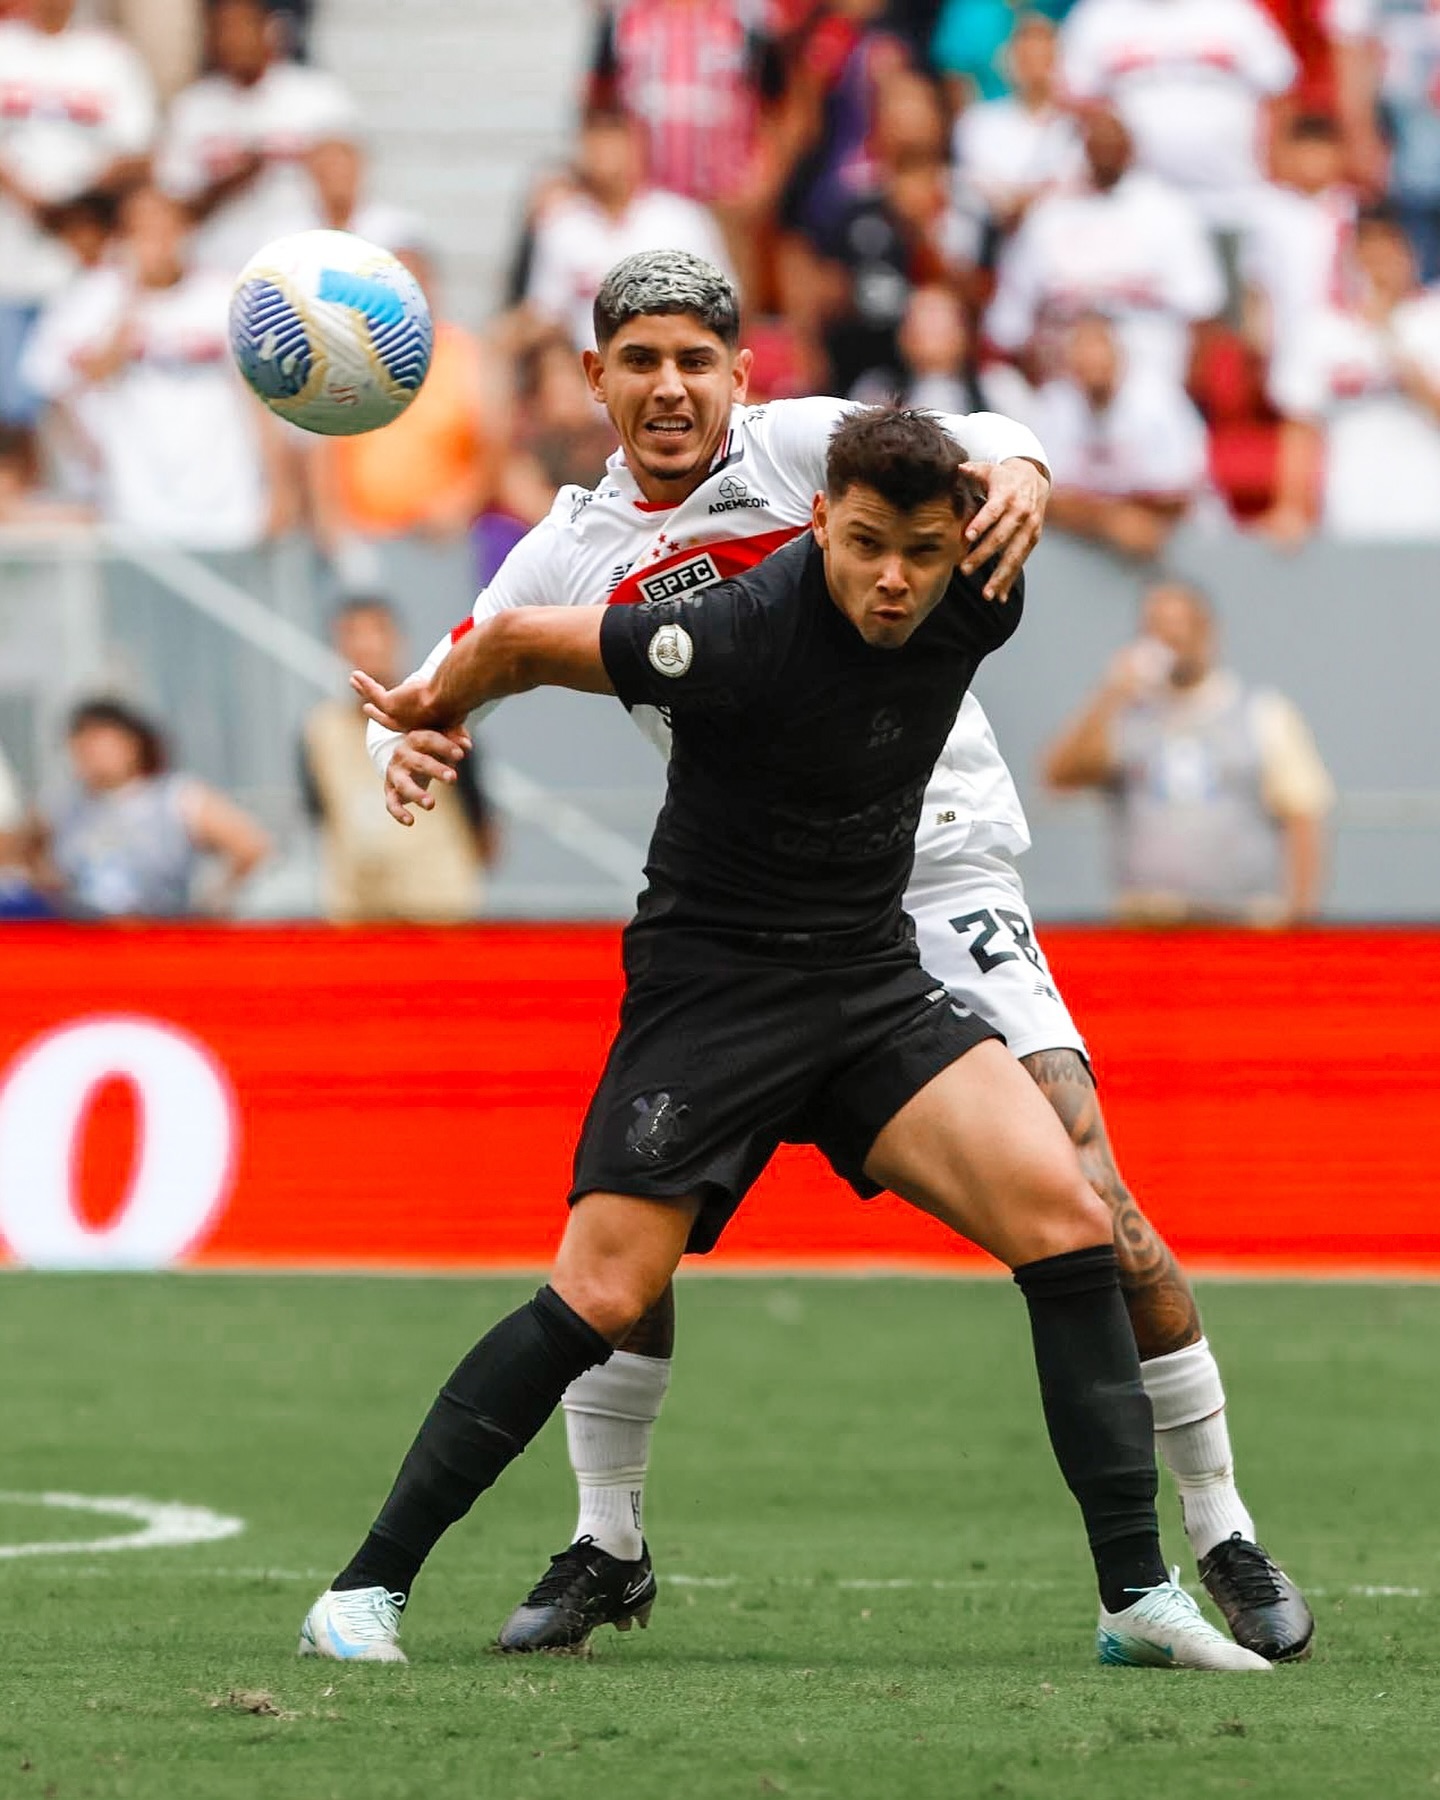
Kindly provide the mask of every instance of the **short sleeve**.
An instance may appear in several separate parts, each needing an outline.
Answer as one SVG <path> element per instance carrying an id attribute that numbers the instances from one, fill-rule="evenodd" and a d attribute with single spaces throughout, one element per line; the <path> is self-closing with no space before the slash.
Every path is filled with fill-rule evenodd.
<path id="1" fill-rule="evenodd" d="M 1148 397 L 1143 434 L 1137 433 L 1143 444 L 1144 491 L 1157 496 L 1191 495 L 1204 480 L 1208 464 L 1208 448 L 1204 422 L 1181 388 L 1157 385 Z"/>
<path id="2" fill-rule="evenodd" d="M 1256 3 L 1248 8 L 1249 17 L 1244 46 L 1246 76 L 1260 92 L 1271 95 L 1283 94 L 1294 82 L 1299 72 L 1299 64 L 1287 40 L 1270 16 Z"/>
<path id="3" fill-rule="evenodd" d="M 116 105 L 110 128 L 112 144 L 117 155 L 138 155 L 149 149 L 156 135 L 158 114 L 154 89 L 144 61 L 128 44 L 117 42 L 115 46 L 117 57 Z"/>
<path id="4" fill-rule="evenodd" d="M 1321 818 L 1331 810 L 1335 801 L 1334 785 L 1324 765 L 1310 729 L 1294 704 L 1277 692 L 1261 691 L 1252 698 L 1253 715 L 1261 749 L 1263 798 L 1268 809 L 1277 818 Z"/>
<path id="5" fill-rule="evenodd" d="M 1223 311 L 1225 300 L 1225 276 L 1202 219 L 1187 197 L 1172 189 L 1166 193 L 1163 217 L 1167 228 L 1163 266 L 1166 297 L 1176 313 L 1191 322 L 1212 319 Z"/>
<path id="6" fill-rule="evenodd" d="M 775 654 L 769 615 L 748 585 L 734 581 L 694 594 L 631 606 L 610 606 L 601 621 L 601 657 L 616 693 L 627 707 L 652 706 L 672 716 L 737 711 L 766 695 L 774 678 Z"/>
<path id="7" fill-rule="evenodd" d="M 1326 413 L 1330 398 L 1330 360 L 1326 352 L 1321 321 L 1315 319 L 1280 344 L 1272 364 L 1267 394 L 1275 407 L 1284 417 L 1292 419 L 1317 419 Z"/>
<path id="8" fill-rule="evenodd" d="M 1066 20 L 1061 35 L 1061 70 L 1063 87 L 1066 93 L 1077 100 L 1096 100 L 1103 96 L 1105 88 L 1103 16 L 1097 19 L 1095 5 L 1082 2 Z"/>
<path id="9" fill-rule="evenodd" d="M 984 463 L 994 463 L 1017 458 L 1029 459 L 1049 469 L 1046 454 L 1040 440 L 1030 428 L 1014 419 L 998 413 L 982 411 L 968 414 L 941 414 L 940 421 L 949 435 L 964 449 L 969 460 Z"/>
<path id="10" fill-rule="evenodd" d="M 186 201 L 193 200 L 206 189 L 209 179 L 207 168 L 200 153 L 200 140 L 203 134 L 203 95 L 197 87 L 180 93 L 172 104 L 169 121 L 157 154 L 155 172 L 158 185 L 172 197 Z"/>
<path id="11" fill-rule="evenodd" d="M 984 319 L 985 330 L 996 346 L 1005 351 L 1015 351 L 1023 348 L 1033 334 L 1039 303 L 1039 265 L 1037 232 L 1043 220 L 1044 202 L 1032 211 L 1000 254 L 996 292 Z"/>
<path id="12" fill-rule="evenodd" d="M 12 832 L 22 824 L 24 810 L 18 785 L 2 751 L 0 751 L 0 832 Z"/>

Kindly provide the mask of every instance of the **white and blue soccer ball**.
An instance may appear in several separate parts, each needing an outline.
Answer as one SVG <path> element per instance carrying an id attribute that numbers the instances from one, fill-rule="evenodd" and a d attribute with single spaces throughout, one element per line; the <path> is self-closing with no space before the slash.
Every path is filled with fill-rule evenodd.
<path id="1" fill-rule="evenodd" d="M 231 350 L 250 389 L 277 415 L 306 430 L 327 435 L 356 435 L 384 426 L 404 411 L 418 392 L 430 367 L 434 325 L 418 282 L 394 255 L 350 233 L 313 229 L 276 240 L 257 252 L 236 280 L 229 316 Z"/>

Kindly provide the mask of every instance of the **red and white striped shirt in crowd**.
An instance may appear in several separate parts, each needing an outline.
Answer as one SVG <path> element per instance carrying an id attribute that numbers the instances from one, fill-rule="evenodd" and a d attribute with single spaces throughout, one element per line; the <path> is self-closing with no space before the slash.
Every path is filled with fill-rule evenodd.
<path id="1" fill-rule="evenodd" d="M 726 199 L 740 186 L 754 151 L 760 115 L 759 41 L 766 24 L 767 0 L 618 0 L 609 28 L 615 99 L 646 128 L 649 152 L 648 177 L 652 185 L 708 203 Z"/>

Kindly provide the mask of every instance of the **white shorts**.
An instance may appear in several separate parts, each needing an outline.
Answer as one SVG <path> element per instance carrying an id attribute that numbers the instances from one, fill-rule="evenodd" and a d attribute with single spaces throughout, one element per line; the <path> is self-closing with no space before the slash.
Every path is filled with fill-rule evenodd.
<path id="1" fill-rule="evenodd" d="M 906 910 L 914 920 L 921 963 L 956 998 L 1001 1033 L 1017 1059 L 1041 1050 L 1070 1048 L 1088 1059 L 1087 1048 L 1060 994 L 1040 946 L 1018 872 L 1005 856 L 985 854 L 943 866 L 929 868 L 930 880 L 906 894 Z"/>

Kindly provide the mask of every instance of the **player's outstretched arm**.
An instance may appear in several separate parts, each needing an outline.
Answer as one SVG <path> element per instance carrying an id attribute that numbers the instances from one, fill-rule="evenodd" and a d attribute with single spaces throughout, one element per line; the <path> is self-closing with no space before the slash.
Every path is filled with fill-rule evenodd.
<path id="1" fill-rule="evenodd" d="M 351 685 L 362 698 L 366 715 L 389 730 L 452 732 L 480 705 L 541 686 L 557 686 L 585 692 L 614 693 L 600 650 L 600 626 L 605 606 L 558 609 L 517 609 L 497 614 L 465 634 L 433 672 L 388 690 L 359 670 L 351 675 Z"/>

